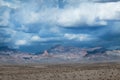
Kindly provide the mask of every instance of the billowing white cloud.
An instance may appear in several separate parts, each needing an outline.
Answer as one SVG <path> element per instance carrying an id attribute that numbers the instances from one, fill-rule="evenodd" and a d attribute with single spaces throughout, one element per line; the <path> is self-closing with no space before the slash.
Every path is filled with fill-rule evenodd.
<path id="1" fill-rule="evenodd" d="M 19 40 L 15 42 L 16 47 L 17 46 L 26 45 L 27 43 L 27 41 L 25 40 Z"/>
<path id="2" fill-rule="evenodd" d="M 92 35 L 86 34 L 70 34 L 66 33 L 65 35 L 64 33 L 64 37 L 70 40 L 83 41 L 89 41 L 94 39 L 96 39 L 91 36 Z"/>
<path id="3" fill-rule="evenodd" d="M 99 25 L 106 25 L 108 24 L 108 20 L 119 20 L 120 18 L 120 2 L 116 2 L 98 3 L 93 2 L 95 1 L 101 1 L 99 0 L 84 0 L 86 1 L 78 0 L 77 1 L 71 0 L 67 0 L 67 2 L 64 6 L 64 8 L 58 8 L 59 2 L 58 4 L 57 0 L 53 1 L 53 0 L 49 2 L 53 3 L 50 5 L 47 4 L 49 3 L 45 3 L 47 2 L 42 0 L 38 1 L 38 0 L 33 1 L 29 0 L 28 3 L 22 3 L 19 1 L 15 1 L 14 4 L 13 3 L 9 3 L 2 0 L 1 3 L 3 5 L 12 8 L 6 4 L 17 6 L 16 7 L 15 9 L 13 8 L 15 11 L 11 18 L 12 18 L 20 24 L 22 25 L 25 24 L 32 24 L 37 23 L 48 24 L 52 24 L 52 26 L 60 25 L 61 26 L 68 27 L 75 26 L 86 25 L 90 26 Z M 8 17 L 2 20 L 2 24 L 5 23 L 12 22 L 8 19 L 10 18 Z M 10 15 L 10 12 L 6 12 L 8 13 L 4 13 L 4 15 Z M 38 5 L 39 2 L 42 5 Z M 19 5 L 14 5 L 17 4 Z M 76 5 L 77 3 L 77 7 Z M 45 5 L 49 5 L 47 6 Z M 64 0 L 63 1 L 64 3 Z M 53 6 L 54 5 L 56 6 Z"/>
<path id="4" fill-rule="evenodd" d="M 18 12 L 16 12 L 14 16 L 15 16 L 16 20 L 22 24 L 40 23 L 51 24 L 53 24 L 53 26 L 57 25 L 64 26 L 77 26 L 84 25 L 84 24 L 89 26 L 100 25 L 106 25 L 108 24 L 108 20 L 119 20 L 120 18 L 120 2 L 103 3 L 94 3 L 82 2 L 77 6 L 71 6 L 69 4 L 66 4 L 66 6 L 68 6 L 69 5 L 69 7 L 64 7 L 66 8 L 61 9 L 56 7 L 52 7 L 39 10 L 37 12 L 35 11 L 30 11 L 32 10 L 28 9 L 30 7 L 27 8 L 23 8 L 26 6 L 22 6 L 20 7 Z"/>
<path id="5" fill-rule="evenodd" d="M 80 7 L 76 7 L 68 8 L 64 9 L 59 16 L 58 21 L 59 24 L 63 26 L 74 26 L 78 25 L 77 26 L 79 25 L 86 24 L 90 26 L 93 25 L 107 25 L 107 20 L 120 20 L 120 2 L 113 2 L 109 3 L 82 3 L 78 6 Z"/>
<path id="6" fill-rule="evenodd" d="M 32 36 L 31 41 L 40 41 L 42 39 L 38 36 Z"/>

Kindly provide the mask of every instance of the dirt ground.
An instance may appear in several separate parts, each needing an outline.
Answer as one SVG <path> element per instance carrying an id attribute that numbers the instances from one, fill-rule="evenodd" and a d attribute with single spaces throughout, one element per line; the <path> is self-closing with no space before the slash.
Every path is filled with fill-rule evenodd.
<path id="1" fill-rule="evenodd" d="M 78 63 L 74 64 L 55 64 L 49 65 L 51 64 L 47 65 L 45 64 L 29 65 L 1 65 L 0 68 L 0 80 L 120 80 L 120 64 L 118 63 L 99 63 L 85 64 L 81 64 Z"/>

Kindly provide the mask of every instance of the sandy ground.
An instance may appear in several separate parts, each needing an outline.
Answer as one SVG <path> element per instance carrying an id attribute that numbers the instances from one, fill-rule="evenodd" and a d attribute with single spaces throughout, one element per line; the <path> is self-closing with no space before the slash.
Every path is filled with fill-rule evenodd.
<path id="1" fill-rule="evenodd" d="M 96 63 L 88 64 L 81 64 L 75 63 L 77 64 L 63 64 L 43 65 L 44 64 L 36 65 L 1 65 L 0 68 L 0 80 L 120 80 L 120 64 L 118 63 L 100 63 L 94 64 Z"/>

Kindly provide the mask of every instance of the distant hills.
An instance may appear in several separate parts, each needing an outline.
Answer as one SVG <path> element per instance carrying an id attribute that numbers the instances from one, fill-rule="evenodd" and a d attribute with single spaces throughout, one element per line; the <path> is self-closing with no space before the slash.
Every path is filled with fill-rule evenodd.
<path id="1" fill-rule="evenodd" d="M 77 47 L 65 46 L 58 45 L 53 47 L 48 50 L 46 50 L 42 53 L 40 53 L 34 54 L 21 52 L 14 49 L 12 49 L 6 46 L 2 47 L 0 47 L 0 63 L 15 63 L 19 64 L 26 63 L 47 63 L 45 62 L 49 63 L 52 62 L 50 63 L 65 62 L 88 62 L 105 61 L 114 61 L 112 60 L 119 61 L 120 59 L 120 51 L 119 49 L 111 50 L 101 47 L 87 48 L 79 48 Z"/>

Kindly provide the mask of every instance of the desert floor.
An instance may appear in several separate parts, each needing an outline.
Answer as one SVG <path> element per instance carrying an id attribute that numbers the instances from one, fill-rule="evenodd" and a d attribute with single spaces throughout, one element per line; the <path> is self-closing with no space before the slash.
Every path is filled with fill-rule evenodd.
<path id="1" fill-rule="evenodd" d="M 118 63 L 97 63 L 85 64 L 81 64 L 77 63 L 75 64 L 54 64 L 50 65 L 50 64 L 48 65 L 44 64 L 30 65 L 0 65 L 0 80 L 120 80 L 120 64 Z"/>

